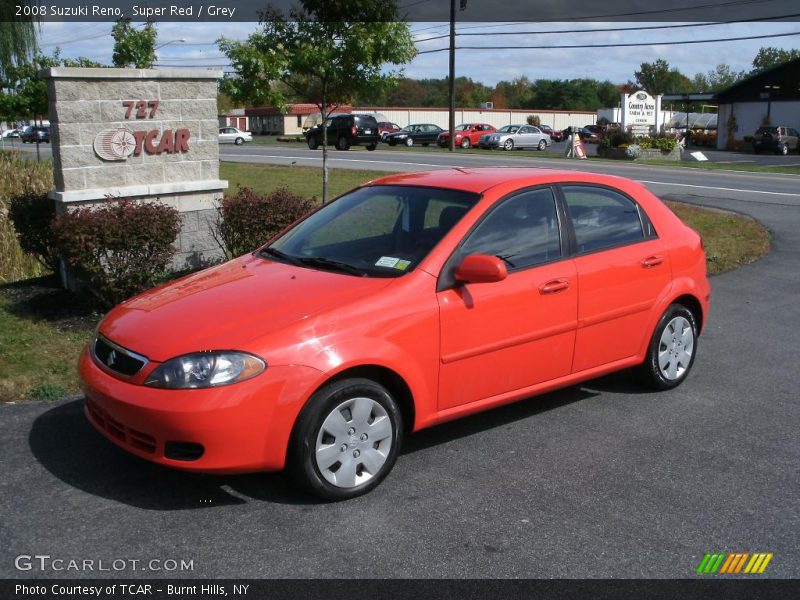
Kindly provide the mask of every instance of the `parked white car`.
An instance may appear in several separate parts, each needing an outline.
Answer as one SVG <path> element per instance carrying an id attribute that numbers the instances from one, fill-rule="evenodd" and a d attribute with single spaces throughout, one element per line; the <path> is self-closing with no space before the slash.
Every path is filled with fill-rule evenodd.
<path id="1" fill-rule="evenodd" d="M 479 148 L 501 148 L 505 150 L 511 150 L 515 148 L 536 148 L 543 152 L 551 142 L 551 137 L 534 126 L 528 125 L 509 125 L 501 128 L 497 131 L 480 137 Z"/>
<path id="2" fill-rule="evenodd" d="M 233 143 L 237 145 L 252 141 L 252 134 L 249 132 L 243 131 L 231 126 L 219 128 L 218 143 Z"/>
<path id="3" fill-rule="evenodd" d="M 0 135 L 0 137 L 5 138 L 19 138 L 20 136 L 21 131 L 17 129 L 11 129 L 9 130 L 3 131 Z"/>

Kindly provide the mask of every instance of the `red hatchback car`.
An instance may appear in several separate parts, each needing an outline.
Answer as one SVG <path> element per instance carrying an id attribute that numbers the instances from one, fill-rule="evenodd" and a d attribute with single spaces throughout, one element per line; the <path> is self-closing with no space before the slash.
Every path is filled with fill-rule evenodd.
<path id="1" fill-rule="evenodd" d="M 89 421 L 109 440 L 137 456 L 171 467 L 208 472 L 274 471 L 287 467 L 311 491 L 327 499 L 350 498 L 374 488 L 392 468 L 406 433 L 634 366 L 655 389 L 671 389 L 685 380 L 697 355 L 697 340 L 708 314 L 710 295 L 702 239 L 641 184 L 622 178 L 570 171 L 498 168 L 453 170 L 393 175 L 363 185 L 308 215 L 255 252 L 154 289 L 120 304 L 102 320 L 96 338 L 84 350 L 79 365 Z"/>
<path id="2" fill-rule="evenodd" d="M 455 135 L 454 142 L 455 146 L 463 148 L 478 147 L 481 136 L 497 131 L 495 127 L 491 125 L 483 123 L 467 123 L 456 126 L 455 130 Z M 437 144 L 441 147 L 447 147 L 449 144 L 450 131 L 444 131 L 437 137 Z"/>

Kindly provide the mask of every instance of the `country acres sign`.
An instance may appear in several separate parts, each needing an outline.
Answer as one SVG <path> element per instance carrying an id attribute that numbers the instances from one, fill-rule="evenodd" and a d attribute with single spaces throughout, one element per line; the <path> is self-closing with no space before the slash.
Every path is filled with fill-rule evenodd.
<path id="1" fill-rule="evenodd" d="M 100 131 L 95 137 L 93 146 L 95 154 L 104 161 L 125 161 L 130 156 L 139 156 L 143 151 L 148 154 L 159 155 L 163 153 L 172 154 L 189 152 L 190 129 L 182 128 L 174 130 L 170 129 L 132 130 L 125 127 L 116 127 Z M 125 109 L 124 119 L 155 119 L 160 100 L 126 100 L 120 104 Z"/>
<path id="2" fill-rule="evenodd" d="M 625 129 L 630 128 L 632 133 L 639 136 L 646 135 L 657 132 L 657 117 L 660 107 L 659 108 L 660 101 L 644 91 L 637 91 L 627 95 L 623 94 L 621 99 L 622 109 L 622 124 Z"/>

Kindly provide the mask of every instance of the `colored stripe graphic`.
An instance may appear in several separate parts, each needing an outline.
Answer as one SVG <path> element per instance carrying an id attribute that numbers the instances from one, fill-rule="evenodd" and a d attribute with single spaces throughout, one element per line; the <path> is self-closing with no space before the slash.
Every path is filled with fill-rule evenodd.
<path id="1" fill-rule="evenodd" d="M 746 552 L 742 553 L 706 553 L 697 568 L 696 574 L 738 574 L 743 572 L 745 574 L 763 574 L 774 555 L 773 553 L 756 553 L 752 554 Z"/>

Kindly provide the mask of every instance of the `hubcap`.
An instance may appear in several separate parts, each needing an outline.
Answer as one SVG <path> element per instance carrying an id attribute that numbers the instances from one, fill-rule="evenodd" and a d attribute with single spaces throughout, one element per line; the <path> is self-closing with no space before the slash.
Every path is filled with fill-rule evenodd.
<path id="1" fill-rule="evenodd" d="M 392 446 L 393 430 L 391 421 L 384 407 L 373 399 L 362 397 L 357 397 L 345 401 L 332 410 L 322 423 L 316 441 L 315 460 L 321 474 L 330 484 L 343 488 L 353 488 L 366 482 L 378 474 L 386 461 Z"/>
<path id="2" fill-rule="evenodd" d="M 658 354 L 658 363 L 661 373 L 667 380 L 677 380 L 683 376 L 690 364 L 694 346 L 694 331 L 689 321 L 684 316 L 676 316 L 668 323 L 663 332 L 660 340 Z"/>

